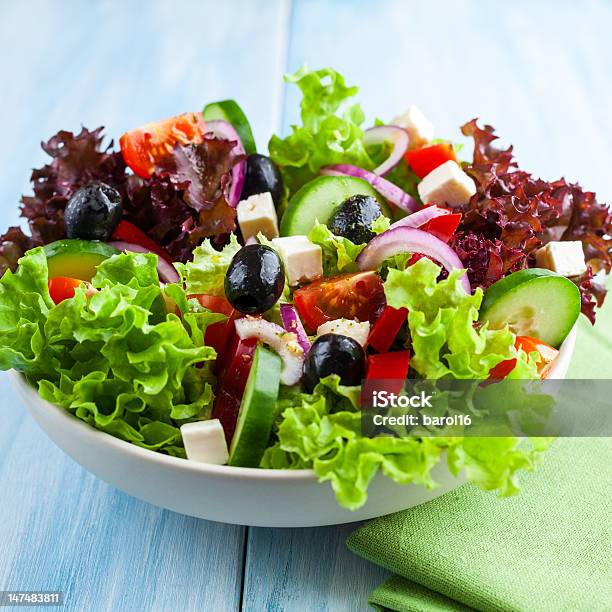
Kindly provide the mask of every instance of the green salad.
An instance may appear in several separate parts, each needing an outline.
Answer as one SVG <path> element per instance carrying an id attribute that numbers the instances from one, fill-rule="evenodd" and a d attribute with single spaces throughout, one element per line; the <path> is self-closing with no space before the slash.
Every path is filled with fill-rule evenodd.
<path id="1" fill-rule="evenodd" d="M 140 447 L 190 461 L 258 469 L 312 469 L 320 481 L 329 481 L 341 506 L 354 510 L 366 503 L 369 484 L 378 471 L 398 483 L 435 487 L 432 469 L 443 460 L 455 476 L 463 469 L 469 481 L 505 495 L 518 492 L 520 470 L 533 470 L 551 438 L 387 435 L 368 436 L 362 429 L 362 385 L 384 380 L 403 381 L 538 379 L 552 374 L 561 346 L 582 312 L 593 322 L 606 293 L 599 277 L 611 269 L 610 213 L 593 195 L 562 179 L 548 183 L 518 169 L 510 149 L 495 149 L 493 129 L 472 120 L 461 131 L 474 142 L 473 159 L 461 161 L 457 144 L 435 138 L 431 122 L 414 106 L 392 120 L 364 129 L 365 113 L 351 99 L 357 92 L 335 70 L 300 71 L 286 78 L 302 90 L 301 120 L 286 137 L 272 136 L 267 155 L 259 154 L 245 113 L 233 99 L 123 133 L 117 150 L 103 143 L 101 129 L 59 133 L 42 145 L 52 160 L 32 175 L 34 194 L 21 199 L 30 232 L 12 226 L 0 239 L 0 369 L 19 371 L 43 398 L 102 431 Z"/>

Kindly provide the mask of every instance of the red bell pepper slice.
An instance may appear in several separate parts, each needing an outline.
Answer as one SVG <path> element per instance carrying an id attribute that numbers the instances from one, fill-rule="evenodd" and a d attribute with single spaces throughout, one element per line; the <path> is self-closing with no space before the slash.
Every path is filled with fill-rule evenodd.
<path id="1" fill-rule="evenodd" d="M 256 337 L 240 340 L 235 333 L 231 342 L 232 349 L 231 356 L 219 376 L 219 382 L 215 391 L 215 400 L 213 405 L 212 418 L 218 418 L 222 424 L 228 446 L 234 433 L 242 397 L 245 389 L 257 343 Z"/>
<path id="2" fill-rule="evenodd" d="M 457 229 L 461 220 L 461 213 L 450 213 L 452 214 L 443 215 L 430 220 L 421 229 L 429 233 L 430 233 L 444 242 L 448 243 Z"/>
<path id="3" fill-rule="evenodd" d="M 408 374 L 410 359 L 410 355 L 409 351 L 403 351 L 399 352 L 391 352 L 378 354 L 369 356 L 368 361 L 366 377 L 366 382 L 381 381 L 376 383 L 377 390 L 384 390 L 389 392 L 398 394 L 402 389 Z"/>
<path id="4" fill-rule="evenodd" d="M 139 245 L 145 248 L 161 257 L 171 264 L 173 263 L 171 256 L 159 245 L 150 238 L 136 226 L 126 220 L 121 220 L 112 235 L 112 240 L 121 241 Z"/>
<path id="5" fill-rule="evenodd" d="M 222 366 L 226 351 L 234 334 L 234 320 L 237 318 L 238 314 L 224 297 L 199 294 L 188 297 L 197 299 L 202 306 L 216 313 L 224 314 L 228 319 L 215 323 L 207 327 L 205 334 L 205 344 L 214 348 L 217 353 L 217 361 L 215 365 L 215 372 L 220 371 L 220 367 Z"/>
<path id="6" fill-rule="evenodd" d="M 418 149 L 407 151 L 405 155 L 407 162 L 414 172 L 419 178 L 423 178 L 437 167 L 450 160 L 457 161 L 452 144 L 448 143 L 441 143 L 423 147 Z"/>
<path id="7" fill-rule="evenodd" d="M 390 306 L 386 306 L 380 318 L 376 321 L 371 330 L 368 339 L 368 345 L 380 353 L 386 353 L 395 339 L 401 327 L 406 320 L 408 312 L 406 308 L 396 309 Z"/>

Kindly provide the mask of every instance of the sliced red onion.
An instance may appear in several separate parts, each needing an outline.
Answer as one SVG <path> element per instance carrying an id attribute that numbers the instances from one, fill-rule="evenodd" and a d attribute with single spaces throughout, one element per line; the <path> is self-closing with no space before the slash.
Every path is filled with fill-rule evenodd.
<path id="1" fill-rule="evenodd" d="M 392 224 L 388 229 L 393 229 L 397 227 L 406 227 L 419 228 L 431 220 L 438 217 L 450 214 L 449 210 L 434 205 L 422 209 L 403 218 Z"/>
<path id="2" fill-rule="evenodd" d="M 232 178 L 227 195 L 228 203 L 231 207 L 235 208 L 239 203 L 246 173 L 246 153 L 242 143 L 238 134 L 231 124 L 223 120 L 211 120 L 206 122 L 206 132 L 212 132 L 215 137 L 236 142 L 234 147 L 235 153 L 245 156 L 245 159 L 235 164 L 232 169 Z"/>
<path id="3" fill-rule="evenodd" d="M 113 241 L 108 244 L 121 251 L 127 251 L 139 253 L 151 253 L 157 255 L 157 269 L 160 280 L 165 283 L 174 283 L 179 282 L 179 275 L 173 266 L 164 259 L 152 251 L 137 244 L 120 241 Z"/>
<path id="4" fill-rule="evenodd" d="M 311 344 L 296 310 L 291 304 L 284 303 L 280 305 L 280 316 L 283 323 L 283 327 L 288 331 L 296 334 L 297 341 L 307 355 L 311 347 Z"/>
<path id="5" fill-rule="evenodd" d="M 379 145 L 389 142 L 393 143 L 393 148 L 389 156 L 383 163 L 373 170 L 374 174 L 383 176 L 393 169 L 402 159 L 409 146 L 409 136 L 407 131 L 399 126 L 391 125 L 384 125 L 371 128 L 365 131 L 363 141 L 366 146 Z"/>
<path id="6" fill-rule="evenodd" d="M 420 207 L 415 199 L 395 185 L 382 177 L 359 167 L 348 164 L 338 164 L 323 167 L 320 171 L 321 174 L 332 176 L 351 176 L 365 180 L 379 193 L 390 202 L 400 208 L 410 213 L 414 212 Z"/>
<path id="7" fill-rule="evenodd" d="M 449 272 L 454 269 L 464 269 L 464 266 L 454 250 L 445 243 L 428 232 L 404 226 L 388 230 L 373 238 L 357 258 L 357 262 L 361 270 L 375 270 L 388 258 L 401 253 L 419 253 L 429 257 L 443 265 Z M 467 293 L 471 293 L 471 287 L 466 273 L 464 273 L 460 280 Z"/>
<path id="8" fill-rule="evenodd" d="M 277 324 L 258 318 L 246 317 L 235 320 L 235 328 L 240 339 L 255 337 L 267 344 L 279 355 L 283 363 L 280 378 L 281 383 L 287 385 L 297 384 L 302 376 L 304 359 L 304 350 L 298 342 L 296 334 L 287 331 Z"/>

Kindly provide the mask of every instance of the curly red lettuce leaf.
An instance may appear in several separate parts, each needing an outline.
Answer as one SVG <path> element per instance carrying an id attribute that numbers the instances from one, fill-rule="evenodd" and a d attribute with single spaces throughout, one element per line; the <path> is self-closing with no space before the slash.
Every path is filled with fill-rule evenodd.
<path id="1" fill-rule="evenodd" d="M 151 179 L 143 180 L 131 176 L 128 186 L 128 197 L 124 206 L 124 215 L 166 249 L 175 260 L 184 262 L 191 259 L 193 250 L 207 237 L 222 237 L 235 229 L 235 209 L 231 208 L 225 198 L 226 189 L 231 179 L 231 169 L 241 158 L 232 152 L 234 142 L 213 138 L 205 138 L 201 144 L 176 145 L 173 156 L 165 160 Z"/>
<path id="2" fill-rule="evenodd" d="M 594 192 L 585 192 L 579 185 L 567 183 L 565 179 L 547 182 L 519 169 L 513 155 L 512 146 L 506 149 L 498 148 L 493 144 L 497 138 L 492 127 L 487 125 L 481 129 L 475 119 L 462 126 L 462 132 L 474 140 L 473 162 L 464 166 L 465 171 L 475 180 L 477 192 L 466 206 L 462 207 L 463 216 L 461 224 L 452 244 L 465 265 L 473 285 L 485 288 L 509 273 L 533 265 L 533 253 L 547 238 L 582 241 L 586 260 L 593 269 L 609 272 L 612 265 L 612 219 L 608 206 L 597 202 Z M 583 312 L 594 321 L 594 305 L 602 303 L 605 289 L 593 282 L 589 272 L 576 281 L 583 295 Z"/>
<path id="3" fill-rule="evenodd" d="M 30 237 L 21 228 L 13 227 L 0 237 L 0 274 L 8 268 L 15 269 L 19 257 L 30 248 L 57 240 L 65 236 L 63 217 L 66 204 L 73 193 L 80 187 L 92 181 L 102 181 L 116 188 L 123 193 L 125 181 L 125 165 L 121 154 L 112 150 L 113 142 L 103 146 L 102 126 L 92 131 L 84 127 L 77 134 L 67 131 L 60 131 L 46 142 L 40 143 L 43 150 L 52 158 L 50 162 L 41 168 L 32 170 L 33 195 L 22 197 L 21 216 L 27 219 Z"/>
<path id="4" fill-rule="evenodd" d="M 122 195 L 125 218 L 132 222 L 169 252 L 176 260 L 185 261 L 191 258 L 193 249 L 207 236 L 223 243 L 224 237 L 235 228 L 235 210 L 228 205 L 224 195 L 231 178 L 231 168 L 241 159 L 232 152 L 234 142 L 207 137 L 200 145 L 177 145 L 172 155 L 151 179 L 144 180 L 126 173 L 126 165 L 120 152 L 113 151 L 113 141 L 103 145 L 102 127 L 91 131 L 84 128 L 76 135 L 67 131 L 60 131 L 48 141 L 41 144 L 42 148 L 52 158 L 48 164 L 32 172 L 33 195 L 22 197 L 21 215 L 27 220 L 30 236 L 19 227 L 13 227 L 0 237 L 0 275 L 7 269 L 15 269 L 18 260 L 27 250 L 65 237 L 64 212 L 67 202 L 77 189 L 93 181 L 101 181 L 117 189 Z"/>

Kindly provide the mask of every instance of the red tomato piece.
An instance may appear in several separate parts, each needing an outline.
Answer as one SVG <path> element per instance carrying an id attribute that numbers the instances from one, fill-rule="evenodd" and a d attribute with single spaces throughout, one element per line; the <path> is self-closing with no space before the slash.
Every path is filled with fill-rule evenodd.
<path id="1" fill-rule="evenodd" d="M 356 319 L 363 322 L 368 321 L 372 323 L 380 316 L 386 304 L 382 280 L 379 275 L 374 272 L 366 272 L 343 274 L 316 281 L 294 292 L 294 302 L 303 323 L 312 333 L 323 323 L 339 318 Z"/>
<path id="2" fill-rule="evenodd" d="M 370 385 L 374 386 L 372 381 L 376 381 L 376 388 L 382 390 L 398 394 L 402 389 L 408 374 L 410 359 L 410 355 L 409 351 L 395 352 L 383 353 L 369 356 L 366 377 L 366 382 L 370 382 Z"/>
<path id="3" fill-rule="evenodd" d="M 433 170 L 444 163 L 450 160 L 457 161 L 452 144 L 448 143 L 441 143 L 418 148 L 420 149 L 410 150 L 406 152 L 405 157 L 409 165 L 419 178 L 423 178 Z"/>
<path id="4" fill-rule="evenodd" d="M 202 142 L 205 131 L 205 123 L 201 113 L 190 112 L 182 114 L 162 121 L 151 123 L 123 134 L 119 141 L 125 163 L 132 169 L 134 173 L 143 178 L 148 178 L 152 176 L 158 163 L 172 154 L 174 147 L 177 143 L 185 144 Z"/>
<path id="5" fill-rule="evenodd" d="M 541 356 L 538 365 L 538 371 L 543 379 L 547 377 L 554 362 L 559 355 L 559 351 L 538 339 L 527 336 L 517 336 L 515 343 L 515 347 L 522 350 L 527 353 L 536 352 Z M 501 362 L 490 371 L 489 375 L 489 379 L 502 380 L 513 370 L 516 365 L 516 359 L 510 359 Z"/>
<path id="6" fill-rule="evenodd" d="M 79 279 L 68 277 L 56 277 L 48 279 L 48 288 L 51 299 L 56 305 L 67 299 L 74 297 L 75 293 L 75 289 L 83 283 L 83 281 Z"/>
<path id="7" fill-rule="evenodd" d="M 386 306 L 380 318 L 376 321 L 371 330 L 368 339 L 368 345 L 380 353 L 386 353 L 395 339 L 401 327 L 406 320 L 408 312 L 405 308 L 398 309 L 388 306 Z"/>
<path id="8" fill-rule="evenodd" d="M 172 258 L 164 249 L 150 238 L 136 226 L 126 220 L 121 220 L 112 235 L 112 240 L 127 242 L 139 245 L 165 259 L 168 263 L 172 264 Z"/>

